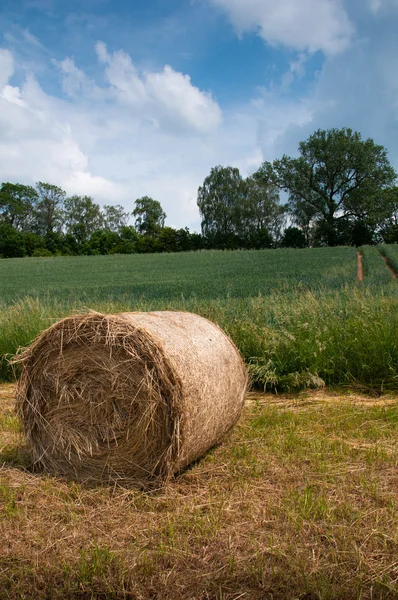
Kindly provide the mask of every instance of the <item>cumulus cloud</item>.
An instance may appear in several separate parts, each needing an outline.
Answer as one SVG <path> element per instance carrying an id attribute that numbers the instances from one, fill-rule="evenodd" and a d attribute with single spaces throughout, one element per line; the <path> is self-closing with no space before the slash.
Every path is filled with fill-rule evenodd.
<path id="1" fill-rule="evenodd" d="M 189 76 L 174 70 L 171 66 L 167 65 L 159 72 L 145 72 L 140 74 L 128 54 L 121 50 L 109 55 L 104 42 L 97 42 L 96 47 L 97 55 L 101 63 L 107 66 L 105 71 L 108 82 L 112 85 L 118 99 L 122 102 L 142 110 L 145 117 L 150 120 L 155 127 L 164 127 L 175 130 L 188 130 L 199 133 L 209 133 L 219 126 L 222 120 L 222 113 L 218 104 L 209 93 L 202 91 L 193 85 Z"/>
<path id="2" fill-rule="evenodd" d="M 268 43 L 274 45 L 283 45 L 297 50 L 315 52 L 319 50 L 329 55 L 337 54 L 347 48 L 353 35 L 354 28 L 340 0 L 280 0 L 276 2 L 272 0 L 208 0 L 213 4 L 225 10 L 230 20 L 240 35 L 245 32 L 255 31 Z"/>

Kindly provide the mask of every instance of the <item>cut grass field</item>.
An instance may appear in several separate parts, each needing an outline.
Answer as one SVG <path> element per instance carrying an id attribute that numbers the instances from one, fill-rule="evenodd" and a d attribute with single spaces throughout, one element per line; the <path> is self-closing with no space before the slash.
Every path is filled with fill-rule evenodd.
<path id="1" fill-rule="evenodd" d="M 0 386 L 0 599 L 99 599 L 236 600 L 240 599 L 373 600 L 398 598 L 398 397 L 372 398 L 319 391 L 287 396 L 248 394 L 244 416 L 223 443 L 156 493 L 149 495 L 134 490 L 104 487 L 89 488 L 33 472 L 13 409 L 13 385 Z"/>

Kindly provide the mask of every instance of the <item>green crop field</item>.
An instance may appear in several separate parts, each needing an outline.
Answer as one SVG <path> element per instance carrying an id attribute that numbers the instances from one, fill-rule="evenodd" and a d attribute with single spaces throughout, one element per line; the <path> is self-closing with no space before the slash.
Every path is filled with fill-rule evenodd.
<path id="1" fill-rule="evenodd" d="M 8 259 L 0 260 L 0 277 L 1 281 L 0 302 L 7 304 L 27 296 L 43 298 L 48 296 L 64 301 L 79 301 L 83 302 L 142 298 L 168 300 L 181 297 L 195 297 L 204 299 L 233 297 L 242 298 L 265 294 L 281 288 L 299 286 L 303 289 L 336 288 L 347 283 L 354 283 L 356 276 L 356 251 L 351 247 L 296 250 L 292 249 L 253 251 L 208 251 L 172 254 L 156 254 L 38 258 Z"/>
<path id="2" fill-rule="evenodd" d="M 382 245 L 381 250 L 384 255 L 388 260 L 389 263 L 395 270 L 398 274 L 398 244 L 394 244 L 396 245 Z"/>
<path id="3" fill-rule="evenodd" d="M 381 253 L 378 247 L 365 246 L 360 249 L 363 253 L 364 277 L 364 282 L 367 287 L 375 289 L 386 289 L 389 287 L 393 290 L 395 286 L 391 273 L 386 267 Z"/>

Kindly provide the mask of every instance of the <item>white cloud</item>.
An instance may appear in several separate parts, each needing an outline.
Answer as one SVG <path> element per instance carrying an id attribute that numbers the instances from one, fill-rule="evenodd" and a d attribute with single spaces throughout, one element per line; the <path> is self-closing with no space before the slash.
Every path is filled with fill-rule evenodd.
<path id="1" fill-rule="evenodd" d="M 10 51 L 6 49 L 0 49 L 0 92 L 8 82 L 14 72 L 14 68 L 13 59 L 12 55 Z"/>
<path id="2" fill-rule="evenodd" d="M 133 64 L 129 55 L 121 50 L 114 52 L 111 56 L 107 51 L 106 45 L 102 42 L 96 43 L 96 51 L 100 62 L 106 66 L 106 77 L 109 83 L 113 86 L 119 100 L 133 106 L 143 106 L 147 99 L 147 94 L 144 83 L 138 75 L 137 70 Z"/>
<path id="3" fill-rule="evenodd" d="M 128 54 L 120 50 L 112 54 L 108 53 L 106 46 L 103 42 L 97 42 L 96 51 L 100 62 L 106 66 L 106 78 L 113 88 L 119 101 L 142 111 L 142 115 L 155 127 L 167 128 L 176 132 L 188 130 L 199 133 L 209 133 L 218 127 L 222 120 L 222 112 L 217 102 L 207 93 L 192 85 L 190 77 L 174 70 L 167 64 L 162 71 L 139 73 Z"/>
<path id="4" fill-rule="evenodd" d="M 347 48 L 352 37 L 354 29 L 344 9 L 340 0 L 208 0 L 213 4 L 220 7 L 226 11 L 233 25 L 240 35 L 245 32 L 255 31 L 268 43 L 274 45 L 283 45 L 299 50 L 314 52 L 320 50 L 327 54 L 333 55 Z"/>
<path id="5" fill-rule="evenodd" d="M 82 93 L 89 95 L 96 86 L 94 84 L 86 75 L 83 71 L 77 68 L 73 59 L 68 57 L 61 61 L 53 60 L 53 64 L 58 67 L 62 74 L 62 80 L 61 82 L 62 88 L 65 94 L 71 97 L 77 96 Z"/>
<path id="6" fill-rule="evenodd" d="M 159 107 L 162 117 L 176 124 L 181 122 L 193 130 L 204 133 L 213 131 L 220 125 L 222 116 L 220 108 L 210 95 L 193 86 L 189 76 L 175 71 L 167 64 L 161 73 L 145 73 L 146 88 L 154 103 Z"/>

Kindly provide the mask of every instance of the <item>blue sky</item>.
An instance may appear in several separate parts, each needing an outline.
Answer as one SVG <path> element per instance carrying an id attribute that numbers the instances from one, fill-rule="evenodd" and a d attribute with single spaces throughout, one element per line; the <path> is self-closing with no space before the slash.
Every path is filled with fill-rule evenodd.
<path id="1" fill-rule="evenodd" d="M 144 3 L 131 0 L 30 0 L 20 1 L 2 0 L 0 19 L 0 179 L 28 183 L 43 180 L 62 186 L 68 193 L 89 194 L 102 204 L 120 204 L 131 211 L 137 198 L 147 194 L 159 200 L 168 215 L 167 224 L 199 230 L 200 220 L 196 205 L 197 188 L 215 164 L 238 166 L 245 177 L 257 169 L 262 161 L 296 153 L 298 143 L 319 128 L 350 126 L 388 148 L 390 160 L 398 170 L 398 35 L 398 0 L 181 0 L 148 0 Z"/>

